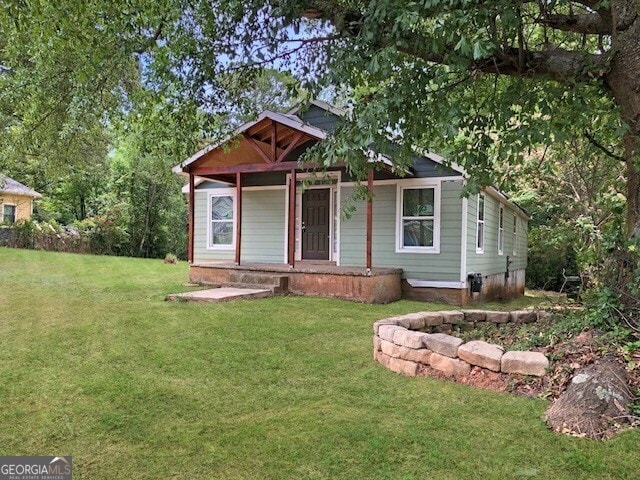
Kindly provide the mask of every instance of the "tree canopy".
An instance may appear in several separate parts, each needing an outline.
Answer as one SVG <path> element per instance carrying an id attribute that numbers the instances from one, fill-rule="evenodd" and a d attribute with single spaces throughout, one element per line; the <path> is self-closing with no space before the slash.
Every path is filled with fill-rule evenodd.
<path id="1" fill-rule="evenodd" d="M 150 122 L 160 106 L 179 133 L 162 141 L 162 155 L 175 161 L 228 126 L 229 115 L 237 117 L 253 105 L 245 93 L 258 83 L 265 67 L 289 72 L 283 83 L 292 96 L 314 96 L 328 86 L 343 100 L 351 120 L 308 155 L 326 166 L 345 159 L 354 173 L 363 174 L 367 166 L 361 154 L 364 147 L 387 151 L 391 139 L 401 148 L 393 154 L 398 163 L 408 162 L 417 146 L 439 152 L 471 173 L 470 189 L 495 182 L 506 188 L 516 183 L 527 158 L 542 146 L 557 145 L 577 139 L 625 166 L 626 242 L 622 269 L 625 283 L 636 281 L 640 231 L 640 75 L 640 3 L 636 0 L 498 0 L 490 3 L 465 0 L 315 0 L 237 1 L 134 0 L 123 4 L 103 0 L 45 1 L 5 2 L 0 9 L 0 153 L 1 162 L 36 159 L 47 164 L 82 162 L 87 158 L 78 146 L 95 139 L 94 132 L 146 121 L 145 138 L 162 138 L 161 122 Z"/>

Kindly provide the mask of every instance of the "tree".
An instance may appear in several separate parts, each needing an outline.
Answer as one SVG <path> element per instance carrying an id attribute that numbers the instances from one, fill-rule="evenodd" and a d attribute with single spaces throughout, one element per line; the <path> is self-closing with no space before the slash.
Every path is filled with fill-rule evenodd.
<path id="1" fill-rule="evenodd" d="M 524 118 L 535 122 L 536 118 L 551 122 L 559 115 L 547 107 L 574 107 L 579 118 L 575 121 L 560 118 L 562 124 L 540 129 L 546 135 L 566 133 L 579 127 L 594 144 L 598 143 L 585 127 L 589 121 L 607 113 L 595 103 L 584 102 L 584 95 L 603 96 L 607 99 L 601 106 L 615 106 L 624 129 L 614 148 L 622 150 L 627 167 L 627 233 L 640 238 L 640 79 L 636 73 L 640 63 L 640 2 L 627 0 L 529 1 L 470 2 L 464 1 L 399 2 L 394 0 L 378 0 L 367 2 L 318 1 L 289 3 L 287 14 L 293 21 L 300 15 L 329 20 L 341 37 L 352 44 L 351 50 L 357 58 L 347 72 L 333 61 L 332 66 L 352 88 L 361 87 L 375 79 L 377 71 L 394 71 L 381 65 L 382 61 L 409 75 L 394 75 L 389 83 L 396 89 L 408 80 L 426 88 L 418 92 L 430 94 L 426 80 L 433 82 L 433 90 L 444 88 L 448 91 L 458 86 L 468 86 L 471 82 L 484 84 L 485 89 L 470 87 L 480 108 L 473 112 L 490 118 L 488 122 L 476 117 L 473 127 L 458 119 L 455 126 L 482 130 L 469 132 L 470 138 L 497 144 L 491 133 L 503 133 L 510 128 L 525 126 Z M 413 116 L 430 112 L 418 98 L 401 99 L 383 86 L 381 92 L 410 111 L 391 119 L 401 124 L 402 130 L 418 138 L 420 130 L 410 125 Z M 533 108 L 524 114 L 516 108 L 519 104 Z M 433 73 L 435 64 L 449 67 Z M 496 93 L 506 97 L 506 101 L 491 96 Z M 505 82 L 498 77 L 513 77 L 513 81 Z M 615 127 L 619 125 L 615 117 L 609 117 Z M 364 68 L 364 74 L 354 69 L 356 65 Z M 535 142 L 542 138 L 531 138 Z"/>
<path id="2" fill-rule="evenodd" d="M 566 269 L 567 275 L 581 274 L 589 287 L 601 287 L 603 257 L 608 255 L 612 249 L 620 240 L 624 218 L 625 199 L 622 193 L 625 187 L 624 174 L 624 164 L 617 159 L 607 155 L 583 138 L 576 138 L 570 141 L 539 149 L 532 155 L 527 157 L 521 165 L 509 172 L 515 183 L 511 197 L 530 214 L 527 280 L 527 286 L 534 288 L 558 289 L 563 285 L 562 269 Z"/>
<path id="3" fill-rule="evenodd" d="M 351 120 L 309 155 L 326 165 L 345 160 L 354 173 L 362 175 L 368 166 L 361 155 L 362 147 L 388 150 L 390 137 L 401 148 L 393 154 L 398 163 L 409 161 L 415 144 L 446 153 L 449 159 L 465 167 L 479 185 L 501 180 L 497 165 L 519 166 L 531 149 L 580 137 L 602 152 L 625 161 L 627 255 L 620 264 L 627 284 L 634 282 L 639 259 L 633 251 L 640 239 L 640 76 L 640 20 L 638 0 L 497 0 L 489 3 L 466 0 L 431 0 L 411 3 L 404 0 L 301 0 L 255 1 L 225 0 L 197 1 L 171 0 L 130 2 L 126 8 L 103 0 L 5 7 L 0 24 L 2 28 L 0 93 L 12 88 L 19 94 L 0 96 L 1 121 L 14 125 L 7 131 L 26 132 L 25 125 L 56 124 L 45 112 L 54 111 L 63 119 L 66 132 L 92 115 L 118 117 L 137 102 L 135 85 L 160 96 L 186 119 L 205 113 L 201 139 L 212 135 L 230 105 L 241 105 L 242 91 L 253 85 L 264 66 L 289 71 L 296 82 L 289 83 L 291 91 L 305 89 L 313 93 L 333 84 L 348 101 Z"/>

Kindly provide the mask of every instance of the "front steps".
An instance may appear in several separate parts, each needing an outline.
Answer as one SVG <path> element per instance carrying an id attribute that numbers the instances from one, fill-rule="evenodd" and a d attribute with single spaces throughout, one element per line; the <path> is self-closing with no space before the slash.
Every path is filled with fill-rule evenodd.
<path id="1" fill-rule="evenodd" d="M 273 296 L 273 292 L 269 289 L 233 288 L 235 287 L 222 287 L 217 288 L 174 294 L 167 295 L 166 300 L 171 301 L 176 301 L 207 302 L 218 303 L 239 300 L 244 300 L 262 298 Z"/>
<path id="2" fill-rule="evenodd" d="M 224 286 L 243 288 L 270 289 L 273 295 L 282 295 L 288 293 L 289 278 L 287 275 L 258 273 L 250 271 L 233 271 L 229 274 L 228 279 L 224 284 Z"/>

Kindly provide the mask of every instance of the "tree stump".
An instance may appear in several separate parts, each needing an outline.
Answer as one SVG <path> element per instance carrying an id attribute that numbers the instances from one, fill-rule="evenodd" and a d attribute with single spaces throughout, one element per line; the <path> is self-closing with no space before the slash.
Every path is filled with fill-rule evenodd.
<path id="1" fill-rule="evenodd" d="M 628 404 L 635 398 L 629 388 L 629 378 L 623 365 L 613 359 L 602 359 L 601 361 L 581 369 L 576 373 L 567 389 L 554 402 L 546 412 L 545 416 L 548 424 L 554 431 L 597 439 L 607 438 L 615 432 L 614 424 L 628 423 L 630 416 Z"/>

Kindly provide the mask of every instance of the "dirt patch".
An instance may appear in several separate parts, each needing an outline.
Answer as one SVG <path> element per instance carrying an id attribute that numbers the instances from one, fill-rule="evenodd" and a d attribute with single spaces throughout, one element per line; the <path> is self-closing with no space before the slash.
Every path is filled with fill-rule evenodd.
<path id="1" fill-rule="evenodd" d="M 454 380 L 459 383 L 483 389 L 501 392 L 507 392 L 529 397 L 535 397 L 540 395 L 544 390 L 544 378 L 533 377 L 495 372 L 475 366 L 471 370 L 469 374 L 455 377 Z M 425 365 L 420 371 L 419 375 L 427 377 L 449 379 L 453 379 L 440 371 Z"/>

